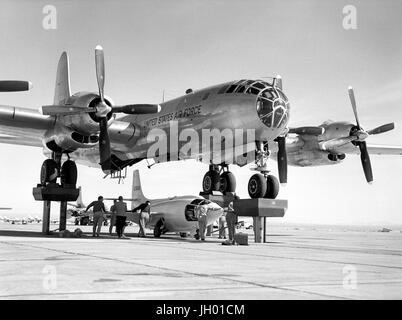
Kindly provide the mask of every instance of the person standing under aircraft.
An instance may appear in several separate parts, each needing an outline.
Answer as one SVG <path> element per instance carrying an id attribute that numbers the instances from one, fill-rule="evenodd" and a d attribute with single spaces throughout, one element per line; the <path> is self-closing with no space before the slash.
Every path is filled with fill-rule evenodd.
<path id="1" fill-rule="evenodd" d="M 226 239 L 226 213 L 225 211 L 219 219 L 219 239 Z"/>
<path id="2" fill-rule="evenodd" d="M 97 236 L 98 238 L 100 233 L 102 224 L 104 217 L 104 215 L 106 212 L 105 206 L 103 202 L 103 197 L 99 196 L 97 201 L 94 201 L 90 203 L 87 207 L 85 211 L 86 213 L 92 206 L 93 208 L 93 237 Z"/>
<path id="3" fill-rule="evenodd" d="M 197 208 L 197 212 L 199 231 L 200 240 L 205 241 L 206 232 L 207 226 L 207 210 L 206 206 L 201 204 Z"/>
<path id="4" fill-rule="evenodd" d="M 233 208 L 233 202 L 230 202 L 228 206 L 227 212 L 226 215 L 226 219 L 228 230 L 229 235 L 229 239 L 228 244 L 235 244 L 234 236 L 235 234 L 235 226 L 237 222 L 237 216 Z"/>
<path id="5" fill-rule="evenodd" d="M 116 221 L 116 209 L 115 207 L 117 200 L 113 200 L 114 202 L 114 203 L 110 209 L 111 215 L 109 230 L 110 235 L 112 235 L 113 227 L 115 225 Z"/>
<path id="6" fill-rule="evenodd" d="M 149 222 L 150 216 L 150 201 L 146 201 L 146 202 L 141 204 L 137 207 L 132 210 L 134 213 L 135 211 L 138 212 L 138 210 L 140 214 L 139 219 L 139 223 L 140 229 L 138 235 L 140 237 L 146 237 L 145 227 L 148 222 Z"/>
<path id="7" fill-rule="evenodd" d="M 116 231 L 119 239 L 120 238 L 128 238 L 123 234 L 123 230 L 126 222 L 127 214 L 127 204 L 123 201 L 123 197 L 119 196 L 118 200 L 114 206 L 115 206 L 116 218 Z"/>

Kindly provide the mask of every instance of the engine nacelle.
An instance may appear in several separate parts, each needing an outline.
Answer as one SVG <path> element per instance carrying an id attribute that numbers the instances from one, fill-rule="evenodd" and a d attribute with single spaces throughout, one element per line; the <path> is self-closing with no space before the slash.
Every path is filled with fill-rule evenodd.
<path id="1" fill-rule="evenodd" d="M 47 132 L 44 137 L 43 142 L 46 147 L 52 151 L 59 152 L 65 152 L 67 153 L 72 152 L 80 148 L 90 148 L 94 147 L 98 144 L 99 138 L 98 134 L 84 135 L 74 130 L 63 125 L 56 125 L 53 129 Z"/>
<path id="2" fill-rule="evenodd" d="M 325 131 L 323 135 L 319 136 L 318 142 L 319 141 L 327 141 L 338 138 L 346 137 L 350 135 L 350 133 L 351 129 L 355 126 L 351 123 L 347 122 L 336 122 L 326 121 L 328 122 L 324 122 L 321 126 L 325 128 Z"/>
<path id="3" fill-rule="evenodd" d="M 65 126 L 85 136 L 90 136 L 99 133 L 99 120 L 94 113 L 81 113 L 83 114 L 71 115 L 67 115 L 58 117 L 58 122 L 61 122 Z M 94 107 L 100 100 L 99 95 L 95 93 L 80 92 L 73 95 L 67 99 L 66 104 L 67 109 L 68 105 L 85 107 L 90 108 Z M 113 102 L 110 98 L 105 96 L 105 101 L 108 106 L 113 106 Z M 108 115 L 109 125 L 114 119 L 111 113 Z"/>
<path id="4" fill-rule="evenodd" d="M 331 161 L 336 162 L 344 160 L 346 156 L 345 154 L 337 154 L 329 153 L 328 155 L 328 159 Z"/>

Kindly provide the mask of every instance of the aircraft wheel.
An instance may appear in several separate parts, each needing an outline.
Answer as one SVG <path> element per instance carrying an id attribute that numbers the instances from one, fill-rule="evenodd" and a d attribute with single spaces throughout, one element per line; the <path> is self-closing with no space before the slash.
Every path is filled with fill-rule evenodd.
<path id="1" fill-rule="evenodd" d="M 220 190 L 222 193 L 229 192 L 235 192 L 236 186 L 236 180 L 234 174 L 228 171 L 227 172 L 223 172 L 220 176 Z"/>
<path id="2" fill-rule="evenodd" d="M 212 191 L 218 191 L 220 188 L 220 177 L 219 172 L 214 170 L 209 170 L 204 176 L 202 185 L 203 187 L 203 191 L 208 194 L 212 194 Z"/>
<path id="3" fill-rule="evenodd" d="M 155 238 L 159 238 L 161 236 L 163 229 L 163 222 L 160 218 L 156 224 L 153 231 L 154 235 Z"/>
<path id="4" fill-rule="evenodd" d="M 278 196 L 280 186 L 279 183 L 278 179 L 274 176 L 273 175 L 269 175 L 267 178 L 267 190 L 263 198 L 274 199 Z"/>
<path id="5" fill-rule="evenodd" d="M 63 163 L 63 164 L 61 168 L 61 181 L 62 185 L 66 185 L 67 184 L 75 186 L 77 182 L 77 167 L 74 161 L 68 160 Z"/>
<path id="6" fill-rule="evenodd" d="M 265 194 L 267 191 L 267 182 L 265 178 L 262 174 L 255 174 L 249 179 L 248 188 L 248 192 L 250 197 L 253 198 L 263 198 Z"/>
<path id="7" fill-rule="evenodd" d="M 53 159 L 48 159 L 43 162 L 41 169 L 40 178 L 40 182 L 43 186 L 44 185 L 48 182 L 53 183 L 55 183 L 58 175 L 57 164 Z"/>

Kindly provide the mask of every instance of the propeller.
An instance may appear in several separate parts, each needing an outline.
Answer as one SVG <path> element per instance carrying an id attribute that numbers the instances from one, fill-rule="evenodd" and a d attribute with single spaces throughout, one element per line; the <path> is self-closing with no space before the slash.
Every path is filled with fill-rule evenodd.
<path id="1" fill-rule="evenodd" d="M 277 160 L 278 166 L 279 180 L 282 185 L 286 185 L 287 183 L 287 162 L 286 141 L 286 137 L 284 136 L 278 136 L 275 140 L 278 144 Z"/>
<path id="2" fill-rule="evenodd" d="M 106 102 L 104 93 L 105 79 L 105 68 L 103 48 L 98 44 L 95 49 L 95 62 L 97 85 L 98 83 L 99 101 L 93 107 L 70 105 L 54 105 L 42 106 L 42 113 L 45 115 L 57 116 L 72 115 L 76 115 L 88 113 L 93 113 L 95 116 L 99 125 L 99 144 L 100 164 L 103 171 L 108 175 L 112 170 L 110 139 L 108 131 L 108 120 L 112 114 L 117 113 L 132 114 L 148 114 L 160 112 L 161 106 L 157 104 L 132 104 L 120 106 L 111 106 Z"/>
<path id="3" fill-rule="evenodd" d="M 0 80 L 0 92 L 12 92 L 23 91 L 27 91 L 32 88 L 32 83 L 28 81 L 12 80 Z"/>
<path id="4" fill-rule="evenodd" d="M 136 104 L 113 107 L 109 106 L 105 101 L 104 96 L 105 74 L 104 55 L 103 48 L 98 45 L 95 49 L 95 59 L 96 75 L 100 99 L 100 102 L 93 108 L 96 109 L 95 115 L 99 118 L 99 129 L 100 133 L 99 138 L 99 143 L 100 163 L 102 170 L 106 173 L 110 173 L 111 169 L 112 169 L 111 156 L 110 140 L 107 126 L 108 122 L 108 114 L 111 113 L 140 114 L 156 113 L 160 111 L 160 106 L 158 105 L 143 104 L 137 105 Z"/>
<path id="5" fill-rule="evenodd" d="M 366 180 L 368 183 L 372 183 L 373 179 L 373 175 L 372 170 L 371 163 L 365 140 L 369 135 L 383 133 L 394 129 L 394 123 L 391 123 L 383 125 L 368 131 L 365 131 L 360 125 L 357 110 L 356 101 L 353 88 L 349 85 L 348 90 L 350 99 L 356 122 L 356 126 L 352 128 L 350 134 L 349 138 L 353 141 L 352 143 L 359 147 L 360 151 L 360 156 L 362 165 Z"/>

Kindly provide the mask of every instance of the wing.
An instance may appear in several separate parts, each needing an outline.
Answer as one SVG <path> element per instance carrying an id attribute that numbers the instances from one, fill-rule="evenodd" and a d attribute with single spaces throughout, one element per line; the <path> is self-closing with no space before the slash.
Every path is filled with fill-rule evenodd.
<path id="1" fill-rule="evenodd" d="M 367 147 L 369 154 L 386 155 L 402 155 L 402 146 L 382 145 L 372 144 L 368 144 Z M 360 152 L 358 147 L 356 147 L 350 143 L 349 143 L 345 145 L 337 148 L 338 153 L 355 154 L 359 154 Z"/>
<path id="2" fill-rule="evenodd" d="M 0 134 L 0 143 L 6 144 L 19 145 L 37 147 L 41 147 L 43 146 L 40 138 L 32 138 L 28 136 L 26 137 L 16 136 L 4 135 Z"/>
<path id="3" fill-rule="evenodd" d="M 380 154 L 393 155 L 402 155 L 402 148 L 401 146 L 381 145 L 368 145 L 368 150 L 370 154 L 375 154 L 382 155 Z"/>
<path id="4" fill-rule="evenodd" d="M 54 117 L 42 115 L 39 111 L 32 109 L 0 105 L 0 143 L 41 147 L 43 146 L 41 142 L 44 135 L 47 130 L 54 126 L 55 121 Z"/>

